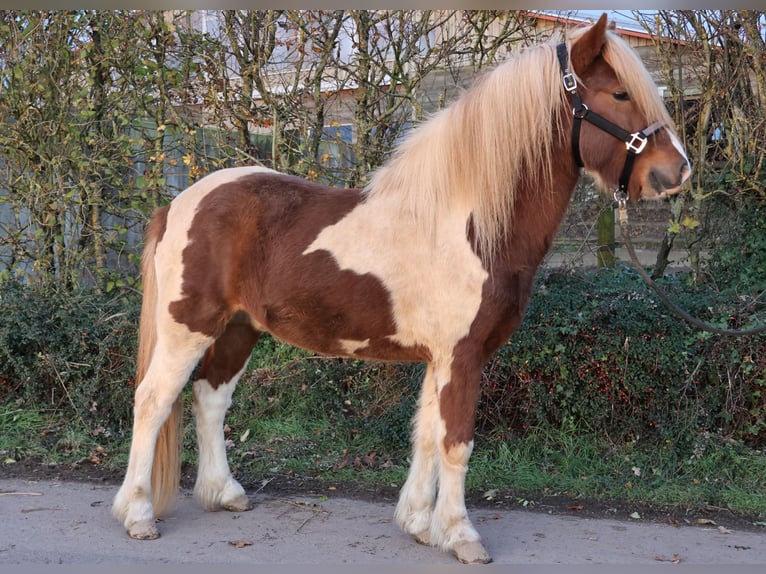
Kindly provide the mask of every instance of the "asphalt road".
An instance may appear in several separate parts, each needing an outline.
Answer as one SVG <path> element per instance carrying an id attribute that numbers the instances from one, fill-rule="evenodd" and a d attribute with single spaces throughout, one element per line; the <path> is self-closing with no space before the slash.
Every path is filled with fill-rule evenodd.
<path id="1" fill-rule="evenodd" d="M 255 509 L 247 513 L 203 512 L 187 491 L 182 492 L 176 510 L 160 522 L 161 538 L 154 541 L 132 541 L 110 513 L 110 503 L 118 487 L 83 483 L 0 479 L 0 564 L 294 564 L 298 565 L 379 564 L 453 564 L 455 559 L 441 551 L 416 544 L 392 522 L 393 505 L 340 498 L 277 497 L 254 493 Z M 734 530 L 720 524 L 705 526 L 680 526 L 625 520 L 595 519 L 518 510 L 504 511 L 476 509 L 469 512 L 496 564 L 567 564 L 572 565 L 617 564 L 629 565 L 688 564 L 766 564 L 766 532 Z"/>

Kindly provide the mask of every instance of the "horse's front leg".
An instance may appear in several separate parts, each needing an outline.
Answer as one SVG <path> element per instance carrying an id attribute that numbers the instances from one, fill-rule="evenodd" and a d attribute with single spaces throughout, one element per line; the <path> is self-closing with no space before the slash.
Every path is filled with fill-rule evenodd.
<path id="1" fill-rule="evenodd" d="M 471 364 L 470 368 L 460 367 L 454 362 L 448 366 L 429 364 L 425 377 L 414 424 L 412 461 L 407 480 L 401 491 L 395 514 L 396 523 L 420 542 L 436 546 L 453 553 L 463 563 L 486 563 L 492 560 L 481 543 L 479 535 L 468 518 L 464 498 L 464 484 L 468 461 L 473 447 L 473 433 L 474 415 L 479 386 L 481 363 Z"/>
<path id="2" fill-rule="evenodd" d="M 449 380 L 438 386 L 439 423 L 437 444 L 439 461 L 438 472 L 439 489 L 431 524 L 431 539 L 432 543 L 452 552 L 459 561 L 466 563 L 491 563 L 491 558 L 481 542 L 480 537 L 468 517 L 465 501 L 465 479 L 469 459 L 473 448 L 475 411 L 478 398 L 482 361 L 472 360 L 470 354 L 456 355 L 453 360 L 449 374 Z"/>
<path id="3" fill-rule="evenodd" d="M 439 409 L 433 365 L 429 364 L 424 379 L 414 423 L 412 443 L 412 460 L 407 479 L 401 491 L 395 514 L 395 520 L 401 528 L 412 535 L 419 543 L 430 544 L 430 530 L 437 485 L 437 460 L 436 432 L 439 415 Z"/>

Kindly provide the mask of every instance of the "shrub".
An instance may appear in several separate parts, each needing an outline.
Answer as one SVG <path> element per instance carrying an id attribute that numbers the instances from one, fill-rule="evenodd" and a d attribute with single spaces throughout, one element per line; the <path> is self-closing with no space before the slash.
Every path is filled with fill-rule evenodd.
<path id="1" fill-rule="evenodd" d="M 139 303 L 136 296 L 114 297 L 90 291 L 64 293 L 54 289 L 37 286 L 26 287 L 13 282 L 3 282 L 0 298 L 0 401 L 15 400 L 40 409 L 59 411 L 77 419 L 93 432 L 123 433 L 131 427 L 133 382 Z"/>
<path id="2" fill-rule="evenodd" d="M 621 267 L 593 272 L 551 272 L 540 276 L 524 322 L 485 369 L 479 417 L 483 432 L 511 432 L 523 435 L 527 429 L 543 427 L 587 429 L 623 442 L 640 438 L 659 443 L 668 440 L 691 447 L 700 431 L 723 433 L 761 446 L 766 443 L 766 411 L 763 397 L 766 338 L 737 339 L 714 337 L 688 328 L 659 302 L 634 271 Z M 721 308 L 728 314 L 725 298 L 707 287 L 691 287 L 670 279 L 664 283 L 675 299 L 703 320 L 718 321 L 709 309 Z"/>
<path id="3" fill-rule="evenodd" d="M 255 347 L 249 369 L 238 386 L 232 406 L 233 419 L 248 425 L 248 420 L 273 420 L 297 418 L 309 425 L 314 425 L 350 444 L 356 443 L 388 452 L 407 450 L 409 446 L 410 422 L 415 406 L 423 373 L 422 366 L 381 362 L 322 357 L 292 347 L 265 335 Z"/>
<path id="4" fill-rule="evenodd" d="M 731 198 L 718 196 L 709 209 L 710 213 L 707 219 L 708 233 L 705 239 L 706 245 L 711 251 L 706 263 L 706 278 L 722 291 L 732 294 L 756 296 L 766 290 L 766 207 L 766 201 L 753 197 L 741 199 L 741 204 L 736 204 Z M 760 300 L 762 309 L 766 305 L 766 301 Z M 753 305 L 758 301 L 757 296 Z"/>

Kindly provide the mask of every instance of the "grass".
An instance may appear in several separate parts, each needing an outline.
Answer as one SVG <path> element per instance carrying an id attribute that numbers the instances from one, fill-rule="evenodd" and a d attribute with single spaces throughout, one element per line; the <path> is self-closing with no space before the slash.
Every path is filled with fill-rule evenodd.
<path id="1" fill-rule="evenodd" d="M 574 499 L 618 500 L 656 506 L 677 506 L 692 509 L 720 508 L 755 517 L 766 517 L 766 454 L 736 444 L 709 438 L 689 458 L 679 458 L 669 442 L 659 449 L 632 443 L 616 446 L 600 436 L 539 430 L 524 439 L 510 442 L 489 441 L 476 450 L 467 479 L 467 488 L 480 491 L 495 488 L 510 488 L 529 497 L 563 494 Z"/>
<path id="2" fill-rule="evenodd" d="M 105 451 L 97 437 L 83 427 L 81 421 L 68 419 L 61 415 L 59 410 L 37 410 L 14 402 L 7 404 L 0 404 L 0 464 L 13 464 L 16 460 L 31 459 L 38 459 L 49 465 L 65 464 L 87 460 L 101 460 Z"/>

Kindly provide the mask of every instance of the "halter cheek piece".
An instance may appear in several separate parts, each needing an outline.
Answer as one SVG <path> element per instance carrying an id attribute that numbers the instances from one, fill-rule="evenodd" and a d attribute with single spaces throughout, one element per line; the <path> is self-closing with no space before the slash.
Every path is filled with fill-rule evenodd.
<path id="1" fill-rule="evenodd" d="M 614 197 L 619 201 L 624 201 L 627 197 L 627 190 L 636 156 L 644 150 L 648 141 L 648 137 L 664 126 L 664 121 L 657 122 L 638 132 L 631 133 L 618 126 L 595 112 L 591 111 L 581 98 L 577 90 L 577 81 L 574 75 L 568 68 L 568 53 L 565 43 L 560 43 L 557 47 L 557 54 L 561 70 L 563 86 L 571 96 L 573 103 L 572 149 L 575 161 L 578 167 L 584 167 L 580 152 L 579 140 L 582 121 L 583 119 L 620 140 L 626 144 L 627 156 L 619 180 L 619 185 Z"/>

